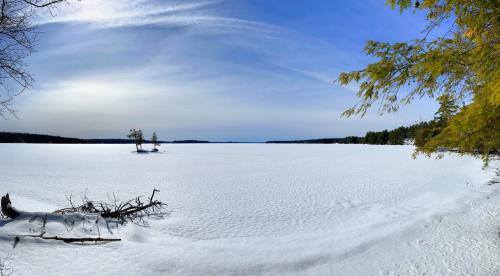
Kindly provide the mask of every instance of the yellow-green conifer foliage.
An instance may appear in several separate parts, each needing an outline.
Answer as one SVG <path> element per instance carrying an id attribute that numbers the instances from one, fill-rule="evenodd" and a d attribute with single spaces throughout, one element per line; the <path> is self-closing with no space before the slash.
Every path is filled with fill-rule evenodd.
<path id="1" fill-rule="evenodd" d="M 377 62 L 370 64 L 364 69 L 346 73 L 341 73 L 337 81 L 344 86 L 352 82 L 359 83 L 359 90 L 357 94 L 361 99 L 360 103 L 345 111 L 343 115 L 348 116 L 359 114 L 363 115 L 375 102 L 380 101 L 380 113 L 395 112 L 403 105 L 407 104 L 416 98 L 425 96 L 436 97 L 447 95 L 459 102 L 464 102 L 455 115 L 446 120 L 446 124 L 432 131 L 429 139 L 424 139 L 424 143 L 417 145 L 417 152 L 431 153 L 442 147 L 457 150 L 462 153 L 481 154 L 487 159 L 489 153 L 500 150 L 500 0 L 389 0 L 388 4 L 393 8 L 397 8 L 402 12 L 408 9 L 414 9 L 420 12 L 425 12 L 428 24 L 421 37 L 409 42 L 391 43 L 368 41 L 365 47 L 365 53 L 377 58 Z M 439 26 L 441 35 L 431 35 Z"/>

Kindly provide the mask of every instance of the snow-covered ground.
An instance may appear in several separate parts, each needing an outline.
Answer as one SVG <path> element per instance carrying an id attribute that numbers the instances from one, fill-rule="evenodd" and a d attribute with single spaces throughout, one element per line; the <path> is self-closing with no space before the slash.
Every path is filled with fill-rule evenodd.
<path id="1" fill-rule="evenodd" d="M 132 154 L 133 145 L 54 145 L 0 144 L 0 193 L 10 192 L 14 206 L 20 209 L 34 211 L 49 211 L 67 206 L 65 195 L 85 195 L 100 200 L 113 193 L 122 200 L 141 194 L 148 195 L 154 187 L 161 190 L 158 198 L 168 202 L 169 216 L 161 220 L 150 220 L 149 228 L 130 224 L 113 230 L 113 236 L 123 238 L 122 242 L 96 246 L 68 245 L 60 242 L 23 239 L 13 249 L 13 235 L 27 233 L 40 227 L 37 222 L 0 223 L 0 259 L 20 275 L 218 275 L 222 274 L 317 275 L 500 275 L 500 241 L 499 186 L 486 184 L 495 178 L 498 161 L 492 162 L 485 171 L 481 160 L 449 154 L 441 160 L 423 158 L 411 159 L 412 146 L 318 145 L 216 144 L 206 145 L 162 145 L 162 154 Z"/>

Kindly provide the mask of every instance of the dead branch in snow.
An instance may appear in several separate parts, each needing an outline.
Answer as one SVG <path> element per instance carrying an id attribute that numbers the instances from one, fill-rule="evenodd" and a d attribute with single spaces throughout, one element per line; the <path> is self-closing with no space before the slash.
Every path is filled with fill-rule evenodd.
<path id="1" fill-rule="evenodd" d="M 142 200 L 141 195 L 135 198 L 124 202 L 118 202 L 115 196 L 113 202 L 109 203 L 110 202 L 92 201 L 85 197 L 82 200 L 84 203 L 76 207 L 72 201 L 72 197 L 67 198 L 71 207 L 60 209 L 53 212 L 55 213 L 61 214 L 74 213 L 93 214 L 97 214 L 106 219 L 114 219 L 119 220 L 123 223 L 127 221 L 133 221 L 142 220 L 143 217 L 153 216 L 160 217 L 164 214 L 166 204 L 154 198 L 156 192 L 161 192 L 154 188 L 152 194 L 147 201 Z"/>
<path id="2" fill-rule="evenodd" d="M 71 197 L 67 198 L 71 207 L 60 209 L 53 212 L 53 213 L 58 214 L 79 213 L 86 214 L 96 214 L 105 219 L 117 219 L 125 222 L 128 220 L 133 221 L 146 216 L 157 216 L 161 217 L 164 213 L 166 204 L 154 198 L 155 194 L 160 191 L 154 188 L 152 194 L 145 202 L 140 195 L 133 199 L 123 202 L 119 202 L 114 196 L 114 201 L 110 203 L 108 202 L 94 201 L 90 200 L 86 197 L 82 198 L 83 204 L 76 206 L 74 204 Z M 21 214 L 12 206 L 12 204 L 8 193 L 1 198 L 1 208 L 2 214 L 9 218 L 14 219 Z"/>

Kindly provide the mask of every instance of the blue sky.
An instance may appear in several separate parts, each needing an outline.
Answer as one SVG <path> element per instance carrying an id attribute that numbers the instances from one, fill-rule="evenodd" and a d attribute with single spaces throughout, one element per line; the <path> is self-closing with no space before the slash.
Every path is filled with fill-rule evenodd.
<path id="1" fill-rule="evenodd" d="M 362 53 L 364 42 L 370 39 L 393 42 L 409 40 L 420 36 L 425 23 L 421 14 L 407 12 L 402 15 L 386 6 L 384 0 L 348 1 L 317 0 L 313 1 L 295 0 L 188 0 L 178 1 L 162 0 L 83 0 L 66 3 L 53 12 L 55 16 L 40 13 L 36 20 L 41 32 L 36 53 L 28 58 L 27 63 L 36 80 L 35 87 L 17 98 L 14 103 L 20 118 L 1 122 L 2 130 L 52 134 L 88 138 L 124 138 L 129 128 L 140 128 L 150 134 L 154 129 L 162 140 L 187 139 L 203 139 L 225 141 L 262 141 L 274 139 L 298 139 L 362 135 L 369 130 L 378 130 L 406 125 L 431 118 L 437 106 L 427 99 L 418 100 L 398 113 L 379 116 L 375 110 L 364 117 L 341 118 L 341 112 L 356 103 L 356 86 L 341 87 L 332 83 L 340 72 L 359 69 L 373 60 Z"/>

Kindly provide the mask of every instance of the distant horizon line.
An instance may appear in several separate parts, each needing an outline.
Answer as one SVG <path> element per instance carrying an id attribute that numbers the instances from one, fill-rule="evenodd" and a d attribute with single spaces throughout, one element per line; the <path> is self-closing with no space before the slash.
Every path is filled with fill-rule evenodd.
<path id="1" fill-rule="evenodd" d="M 124 144 L 133 143 L 133 140 L 124 138 L 85 138 L 69 137 L 57 135 L 34 133 L 0 131 L 0 143 L 31 143 L 24 140 L 25 139 L 37 139 L 37 143 L 58 143 L 54 141 L 60 140 L 61 144 L 92 144 L 93 141 L 96 144 Z M 234 141 L 230 140 L 222 141 L 216 141 L 196 139 L 180 139 L 168 141 L 161 140 L 160 143 L 170 144 L 181 143 L 235 143 L 248 144 L 253 143 L 257 144 L 272 143 L 296 143 L 319 142 L 323 141 L 329 143 L 334 140 L 342 140 L 349 137 L 361 138 L 365 136 L 347 136 L 343 137 L 318 138 L 304 139 L 285 139 L 275 140 L 277 139 L 262 141 Z M 151 141 L 145 139 L 143 143 L 147 144 L 151 143 Z M 42 139 L 50 139 L 45 142 L 39 142 L 44 140 Z M 5 140 L 10 141 L 12 142 L 5 142 Z"/>

